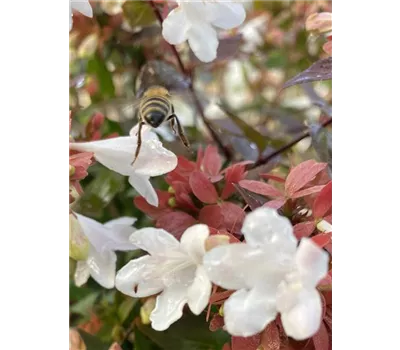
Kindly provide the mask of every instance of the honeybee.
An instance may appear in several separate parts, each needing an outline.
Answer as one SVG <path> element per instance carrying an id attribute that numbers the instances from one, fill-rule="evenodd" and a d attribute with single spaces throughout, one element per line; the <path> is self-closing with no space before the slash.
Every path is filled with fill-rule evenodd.
<path id="1" fill-rule="evenodd" d="M 141 139 L 141 134 L 142 126 L 146 124 L 154 128 L 158 127 L 164 122 L 169 121 L 172 129 L 176 136 L 177 132 L 180 139 L 186 148 L 189 149 L 190 147 L 189 143 L 185 135 L 182 127 L 175 113 L 170 94 L 166 88 L 157 85 L 151 87 L 144 91 L 143 96 L 139 102 L 138 111 L 139 125 L 137 135 L 138 139 L 136 151 L 132 165 L 134 164 L 140 152 L 142 140 Z M 175 128 L 177 125 L 177 131 Z"/>

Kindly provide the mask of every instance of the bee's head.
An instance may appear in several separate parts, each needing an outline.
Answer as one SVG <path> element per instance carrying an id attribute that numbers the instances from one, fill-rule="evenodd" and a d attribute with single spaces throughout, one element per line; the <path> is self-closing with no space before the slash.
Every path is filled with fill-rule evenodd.
<path id="1" fill-rule="evenodd" d="M 144 116 L 144 118 L 146 123 L 154 128 L 156 128 L 162 124 L 166 117 L 166 115 L 160 111 L 158 110 L 154 110 L 149 112 Z"/>

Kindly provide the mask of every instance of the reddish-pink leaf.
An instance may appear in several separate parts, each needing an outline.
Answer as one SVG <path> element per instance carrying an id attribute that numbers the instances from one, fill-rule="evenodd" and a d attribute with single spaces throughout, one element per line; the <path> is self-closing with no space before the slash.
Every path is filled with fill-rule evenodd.
<path id="1" fill-rule="evenodd" d="M 186 213 L 182 212 L 170 212 L 159 217 L 156 223 L 156 228 L 161 228 L 165 230 L 173 235 L 179 239 L 185 230 L 189 227 L 193 225 L 197 222 L 193 217 Z"/>
<path id="2" fill-rule="evenodd" d="M 245 165 L 238 165 L 236 164 L 226 169 L 225 174 L 225 185 L 221 195 L 221 198 L 225 200 L 226 199 L 233 193 L 235 192 L 235 189 L 234 184 L 236 184 L 240 181 L 245 177 L 247 173 L 245 170 Z"/>
<path id="3" fill-rule="evenodd" d="M 294 193 L 298 191 L 304 187 L 314 179 L 320 172 L 326 168 L 327 164 L 325 163 L 318 163 L 313 160 L 309 160 L 302 163 L 291 169 L 291 170 L 286 180 L 285 187 L 286 194 L 291 198 L 294 194 Z"/>
<path id="4" fill-rule="evenodd" d="M 220 205 L 220 206 L 223 217 L 224 217 L 224 221 L 223 225 L 225 229 L 232 233 L 240 233 L 241 228 L 244 220 L 245 214 L 242 208 L 241 208 L 237 205 L 229 202 L 225 202 Z"/>
<path id="5" fill-rule="evenodd" d="M 220 155 L 219 156 L 217 147 L 213 146 L 207 146 L 204 153 L 201 170 L 205 172 L 206 174 L 211 175 L 218 175 L 222 165 L 222 161 Z"/>
<path id="6" fill-rule="evenodd" d="M 267 173 L 263 174 L 260 174 L 261 177 L 267 180 L 271 180 L 276 181 L 282 183 L 286 182 L 284 181 L 286 180 L 282 177 L 275 175 Z"/>
<path id="7" fill-rule="evenodd" d="M 326 251 L 328 251 L 332 257 L 332 243 L 333 242 L 329 243 L 324 247 Z"/>
<path id="8" fill-rule="evenodd" d="M 275 199 L 277 200 L 273 200 L 269 201 L 262 206 L 272 208 L 274 209 L 278 209 L 280 208 L 286 203 L 286 199 Z"/>
<path id="9" fill-rule="evenodd" d="M 215 314 L 212 318 L 210 322 L 209 327 L 210 331 L 214 332 L 215 331 L 222 328 L 224 325 L 224 318 L 218 314 Z"/>
<path id="10" fill-rule="evenodd" d="M 296 224 L 293 228 L 295 237 L 299 240 L 304 237 L 309 237 L 313 232 L 315 228 L 315 224 L 314 221 L 307 221 L 309 222 L 304 222 Z"/>
<path id="11" fill-rule="evenodd" d="M 329 182 L 329 183 L 325 185 L 319 194 L 316 198 L 314 202 L 313 210 L 313 214 L 314 218 L 320 218 L 324 217 L 331 208 L 332 206 L 332 181 Z"/>
<path id="12" fill-rule="evenodd" d="M 159 206 L 157 207 L 150 205 L 142 196 L 134 197 L 134 203 L 137 208 L 152 218 L 155 219 L 159 218 L 160 216 L 173 210 L 168 205 L 168 201 L 171 196 L 171 194 L 165 191 L 157 190 L 156 191 L 158 196 Z"/>
<path id="13" fill-rule="evenodd" d="M 324 221 L 325 220 L 331 224 L 332 224 L 332 214 L 329 215 L 324 217 Z"/>
<path id="14" fill-rule="evenodd" d="M 275 321 L 269 324 L 261 334 L 261 341 L 260 345 L 264 346 L 263 347 L 263 350 L 279 350 L 280 348 L 280 337 L 278 328 Z"/>
<path id="15" fill-rule="evenodd" d="M 271 197 L 282 197 L 283 195 L 280 191 L 273 186 L 269 184 L 263 182 L 251 180 L 243 180 L 239 182 L 239 185 L 244 188 L 255 193 Z"/>
<path id="16" fill-rule="evenodd" d="M 323 188 L 325 186 L 314 186 L 312 187 L 311 187 L 298 191 L 290 197 L 294 199 L 303 197 L 320 192 Z"/>
<path id="17" fill-rule="evenodd" d="M 221 227 L 223 225 L 224 219 L 221 208 L 217 205 L 209 205 L 202 208 L 199 213 L 199 221 L 209 226 L 217 229 Z"/>
<path id="18" fill-rule="evenodd" d="M 190 175 L 189 182 L 190 186 L 194 194 L 198 199 L 204 203 L 211 204 L 216 203 L 218 199 L 218 195 L 216 190 L 214 186 L 206 176 L 206 175 L 199 171 L 195 171 Z"/>
<path id="19" fill-rule="evenodd" d="M 188 183 L 178 182 L 174 182 L 172 187 L 174 188 L 175 192 L 175 197 L 177 206 L 186 210 L 196 211 L 197 213 L 198 209 L 194 204 L 189 194 L 191 191 L 190 185 Z"/>
<path id="20" fill-rule="evenodd" d="M 262 206 L 265 202 L 265 201 L 264 197 L 259 196 L 256 194 L 243 188 L 238 184 L 234 184 L 234 186 L 237 191 L 243 198 L 246 203 L 250 208 L 252 210 L 254 210 Z"/>
<path id="21" fill-rule="evenodd" d="M 315 243 L 322 248 L 323 248 L 327 245 L 332 242 L 332 233 L 330 232 L 328 233 L 321 233 L 316 235 L 311 238 L 313 241 Z"/>
<path id="22" fill-rule="evenodd" d="M 325 325 L 322 321 L 319 331 L 313 336 L 313 339 L 315 350 L 328 350 L 330 349 L 329 342 L 329 335 Z"/>
<path id="23" fill-rule="evenodd" d="M 261 336 L 262 335 L 258 334 L 250 337 L 240 337 L 232 336 L 231 342 L 232 346 L 232 350 L 256 350 L 260 343 Z"/>

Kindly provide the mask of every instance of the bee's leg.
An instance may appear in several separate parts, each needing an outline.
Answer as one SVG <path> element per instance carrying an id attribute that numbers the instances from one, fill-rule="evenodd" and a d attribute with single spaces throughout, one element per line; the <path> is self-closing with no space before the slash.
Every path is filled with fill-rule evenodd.
<path id="1" fill-rule="evenodd" d="M 170 119 L 170 124 L 171 128 L 173 131 L 176 136 L 177 134 L 177 132 L 175 128 L 175 118 L 173 117 L 171 118 L 170 116 L 169 121 Z"/>
<path id="2" fill-rule="evenodd" d="M 187 149 L 191 148 L 190 147 L 189 141 L 187 139 L 185 135 L 182 127 L 179 121 L 179 120 L 175 114 L 174 114 L 170 116 L 171 120 L 174 120 L 174 124 L 176 122 L 178 130 L 179 136 L 182 142 Z"/>
<path id="3" fill-rule="evenodd" d="M 145 123 L 141 122 L 139 124 L 137 135 L 138 139 L 137 143 L 137 147 L 135 153 L 134 159 L 132 163 L 130 164 L 132 165 L 134 164 L 139 154 L 142 142 L 141 137 L 141 133 L 142 127 L 144 124 Z"/>

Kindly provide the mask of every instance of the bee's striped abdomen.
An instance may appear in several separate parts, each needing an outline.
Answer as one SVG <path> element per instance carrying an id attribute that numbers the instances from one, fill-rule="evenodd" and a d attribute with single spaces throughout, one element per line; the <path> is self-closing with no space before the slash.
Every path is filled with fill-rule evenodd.
<path id="1" fill-rule="evenodd" d="M 170 103 L 168 99 L 161 97 L 150 97 L 145 99 L 142 103 L 141 111 L 143 116 L 154 110 L 157 110 L 161 112 L 167 116 L 169 114 L 170 110 Z"/>

